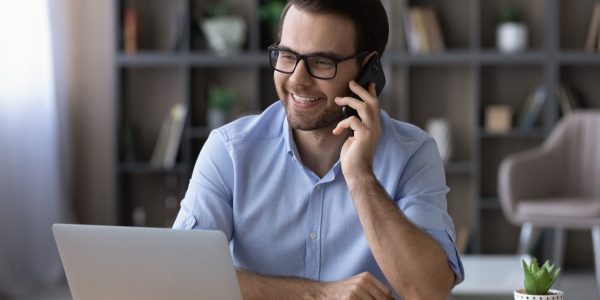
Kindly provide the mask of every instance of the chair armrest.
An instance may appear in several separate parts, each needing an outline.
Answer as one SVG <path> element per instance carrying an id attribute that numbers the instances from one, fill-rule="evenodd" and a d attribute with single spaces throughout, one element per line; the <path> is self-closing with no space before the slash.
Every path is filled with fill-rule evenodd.
<path id="1" fill-rule="evenodd" d="M 552 147 L 547 144 L 542 146 L 507 156 L 502 162 L 499 169 L 498 178 L 498 188 L 501 206 L 506 217 L 513 223 L 517 224 L 519 223 L 515 218 L 515 206 L 518 201 L 525 199 L 546 198 L 554 195 L 558 195 L 563 190 L 563 186 L 560 175 L 562 163 L 564 159 L 560 147 Z"/>

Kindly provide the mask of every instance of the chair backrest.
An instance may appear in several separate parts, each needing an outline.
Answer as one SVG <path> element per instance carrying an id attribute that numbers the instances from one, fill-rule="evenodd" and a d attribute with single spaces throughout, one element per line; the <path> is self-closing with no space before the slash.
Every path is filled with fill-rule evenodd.
<path id="1" fill-rule="evenodd" d="M 583 197 L 600 198 L 600 110 L 582 110 L 571 113 L 561 120 L 547 140 L 544 146 L 553 147 L 559 147 L 564 156 L 564 172 L 561 174 L 552 175 L 564 177 L 565 191 L 568 195 Z"/>

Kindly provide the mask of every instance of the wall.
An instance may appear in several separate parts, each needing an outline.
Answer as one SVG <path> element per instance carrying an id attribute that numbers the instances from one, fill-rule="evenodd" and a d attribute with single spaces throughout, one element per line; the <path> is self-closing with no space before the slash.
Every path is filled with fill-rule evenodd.
<path id="1" fill-rule="evenodd" d="M 114 165 L 114 119 L 113 80 L 114 38 L 113 1 L 82 0 L 59 0 L 56 5 L 61 7 L 64 18 L 62 22 L 64 38 L 56 39 L 65 46 L 62 59 L 57 59 L 57 69 L 65 73 L 67 86 L 70 135 L 65 141 L 72 144 L 70 189 L 72 196 L 76 222 L 96 224 L 116 224 Z"/>

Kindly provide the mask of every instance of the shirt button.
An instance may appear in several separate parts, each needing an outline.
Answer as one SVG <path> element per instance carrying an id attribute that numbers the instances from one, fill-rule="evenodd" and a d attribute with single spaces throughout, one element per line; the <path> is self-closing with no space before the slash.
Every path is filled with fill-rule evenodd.
<path id="1" fill-rule="evenodd" d="M 316 187 L 316 190 L 319 191 L 321 190 L 321 186 L 320 185 Z"/>
<path id="2" fill-rule="evenodd" d="M 186 220 L 186 224 L 188 225 L 192 225 L 193 224 L 193 220 L 194 219 L 190 218 Z"/>
<path id="3" fill-rule="evenodd" d="M 312 232 L 309 234 L 309 238 L 313 240 L 317 238 L 317 234 L 314 232 Z"/>

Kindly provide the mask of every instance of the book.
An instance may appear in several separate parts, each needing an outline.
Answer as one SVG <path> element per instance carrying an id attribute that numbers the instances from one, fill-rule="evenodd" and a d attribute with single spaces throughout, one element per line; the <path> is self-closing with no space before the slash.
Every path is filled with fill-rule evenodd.
<path id="1" fill-rule="evenodd" d="M 411 7 L 408 14 L 405 18 L 404 26 L 409 52 L 415 54 L 434 53 L 443 51 L 445 47 L 441 29 L 435 9 L 432 7 L 426 6 Z"/>
<path id="2" fill-rule="evenodd" d="M 588 51 L 596 51 L 600 50 L 600 3 L 596 3 L 593 9 L 592 17 L 591 18 L 586 41 L 585 48 Z"/>
<path id="3" fill-rule="evenodd" d="M 546 102 L 547 98 L 546 88 L 543 86 L 538 86 L 529 98 L 530 100 L 527 101 L 529 105 L 526 108 L 523 114 L 519 124 L 519 128 L 525 130 L 529 130 L 533 128 L 537 119 L 540 115 L 545 102 Z"/>
<path id="4" fill-rule="evenodd" d="M 151 166 L 158 168 L 162 168 L 169 169 L 174 167 L 183 131 L 184 123 L 187 113 L 187 107 L 183 104 L 180 103 L 173 106 L 170 111 L 169 114 L 162 123 L 158 138 L 150 162 Z"/>
<path id="5" fill-rule="evenodd" d="M 137 52 L 139 47 L 138 43 L 139 27 L 138 13 L 134 2 L 129 2 L 126 6 L 124 10 L 123 21 L 123 49 L 125 53 L 129 54 L 133 54 Z"/>
<path id="6" fill-rule="evenodd" d="M 429 48 L 429 52 L 436 53 L 442 52 L 445 48 L 444 43 L 443 36 L 441 32 L 441 28 L 439 23 L 435 9 L 432 7 L 426 7 L 422 9 L 422 13 L 425 25 L 425 31 L 428 42 Z"/>

